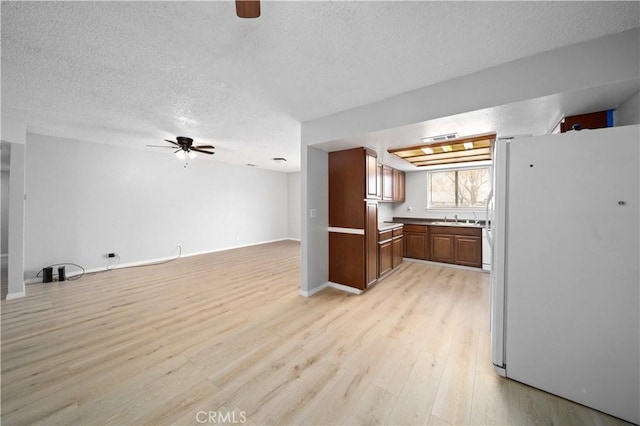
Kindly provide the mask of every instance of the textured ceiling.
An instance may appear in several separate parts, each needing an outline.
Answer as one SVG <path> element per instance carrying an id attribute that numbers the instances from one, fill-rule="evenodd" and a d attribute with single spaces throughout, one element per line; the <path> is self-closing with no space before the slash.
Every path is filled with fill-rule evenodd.
<path id="1" fill-rule="evenodd" d="M 217 145 L 216 160 L 240 164 L 253 163 L 268 169 L 290 171 L 299 169 L 300 122 L 340 111 L 544 51 L 640 26 L 638 2 L 262 2 L 262 16 L 254 21 L 237 19 L 233 2 L 2 2 L 2 113 L 25 120 L 31 132 L 102 143 L 124 144 L 143 149 L 145 144 L 180 135 L 193 137 L 197 142 Z M 271 162 L 270 157 L 286 157 L 289 161 L 283 165 Z"/>

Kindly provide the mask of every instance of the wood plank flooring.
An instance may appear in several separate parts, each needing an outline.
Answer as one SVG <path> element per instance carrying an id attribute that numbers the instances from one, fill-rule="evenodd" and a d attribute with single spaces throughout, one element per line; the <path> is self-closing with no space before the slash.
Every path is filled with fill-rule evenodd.
<path id="1" fill-rule="evenodd" d="M 328 288 L 308 299 L 298 295 L 300 243 L 287 241 L 181 259 L 163 265 L 116 270 L 62 283 L 29 285 L 25 299 L 2 301 L 1 419 L 3 424 L 145 425 L 237 423 L 245 419 L 247 424 L 519 424 L 626 424 L 615 418 L 495 375 L 490 364 L 488 274 L 404 261 L 396 272 L 359 297 Z"/>

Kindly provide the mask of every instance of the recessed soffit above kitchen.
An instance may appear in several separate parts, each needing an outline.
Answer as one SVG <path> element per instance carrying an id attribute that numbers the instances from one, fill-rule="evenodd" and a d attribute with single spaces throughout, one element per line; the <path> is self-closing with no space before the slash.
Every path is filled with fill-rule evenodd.
<path id="1" fill-rule="evenodd" d="M 491 160 L 491 145 L 496 137 L 496 133 L 491 133 L 448 140 L 444 142 L 426 143 L 419 145 L 401 148 L 389 149 L 388 152 L 418 167 L 479 161 L 487 160 Z"/>

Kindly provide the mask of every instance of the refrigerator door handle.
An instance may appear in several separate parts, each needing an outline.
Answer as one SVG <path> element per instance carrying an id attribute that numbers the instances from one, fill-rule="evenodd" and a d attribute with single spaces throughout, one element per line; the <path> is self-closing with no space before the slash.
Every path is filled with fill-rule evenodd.
<path id="1" fill-rule="evenodd" d="M 486 222 L 486 226 L 487 240 L 490 246 L 493 250 L 492 223 L 490 213 L 490 205 L 493 201 L 493 197 L 494 193 L 492 188 L 487 199 L 485 214 Z"/>

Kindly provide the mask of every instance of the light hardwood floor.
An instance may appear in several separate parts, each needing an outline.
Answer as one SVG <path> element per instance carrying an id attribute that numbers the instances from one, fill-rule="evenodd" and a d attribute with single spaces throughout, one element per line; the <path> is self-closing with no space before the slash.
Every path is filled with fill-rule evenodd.
<path id="1" fill-rule="evenodd" d="M 329 288 L 308 299 L 298 295 L 300 243 L 288 241 L 181 259 L 159 266 L 116 270 L 61 284 L 29 285 L 26 298 L 2 302 L 2 424 L 10 425 L 39 423 L 84 425 L 105 424 L 199 424 L 211 413 L 229 422 L 246 419 L 251 424 L 626 424 L 609 416 L 496 375 L 490 365 L 488 274 L 406 262 L 393 274 L 363 295 L 354 296 Z"/>

